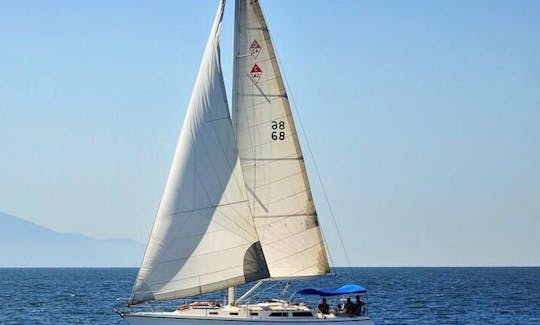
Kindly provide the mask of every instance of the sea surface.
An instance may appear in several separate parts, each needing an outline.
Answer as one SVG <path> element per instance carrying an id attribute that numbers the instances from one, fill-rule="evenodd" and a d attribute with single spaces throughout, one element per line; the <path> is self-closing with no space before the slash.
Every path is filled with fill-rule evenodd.
<path id="1" fill-rule="evenodd" d="M 291 283 L 282 297 L 289 298 L 296 289 L 309 286 L 334 287 L 348 283 L 359 283 L 368 289 L 369 314 L 376 324 L 540 324 L 540 268 L 517 268 L 336 268 L 337 275 Z M 54 268 L 18 269 L 0 268 L 0 324 L 127 324 L 114 312 L 115 308 L 124 308 L 137 272 L 135 268 Z M 258 299 L 280 296 L 285 286 L 282 282 L 268 282 L 259 290 Z M 184 300 L 164 303 L 154 304 L 153 308 L 173 309 Z M 223 301 L 225 292 L 218 292 L 206 298 Z M 308 302 L 317 303 L 318 297 L 306 297 Z M 242 286 L 241 291 L 248 287 Z"/>

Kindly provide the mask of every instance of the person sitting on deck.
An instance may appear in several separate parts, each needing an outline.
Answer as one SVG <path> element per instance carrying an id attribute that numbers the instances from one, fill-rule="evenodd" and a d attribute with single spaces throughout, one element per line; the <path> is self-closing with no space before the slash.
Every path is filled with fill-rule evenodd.
<path id="1" fill-rule="evenodd" d="M 345 310 L 345 314 L 352 316 L 356 315 L 356 307 L 354 303 L 353 304 L 350 297 L 348 297 L 344 307 Z"/>
<path id="2" fill-rule="evenodd" d="M 363 300 L 361 300 L 359 295 L 356 295 L 355 310 L 355 315 L 358 316 L 363 316 L 365 312 L 364 307 L 365 304 Z"/>
<path id="3" fill-rule="evenodd" d="M 322 298 L 322 302 L 318 305 L 318 309 L 320 313 L 324 314 L 328 314 L 330 313 L 329 308 L 329 306 L 326 301 L 326 298 Z"/>

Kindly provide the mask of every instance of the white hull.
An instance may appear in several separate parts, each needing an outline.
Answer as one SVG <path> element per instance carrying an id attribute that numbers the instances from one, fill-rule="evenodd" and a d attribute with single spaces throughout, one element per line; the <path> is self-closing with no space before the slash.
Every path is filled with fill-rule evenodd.
<path id="1" fill-rule="evenodd" d="M 368 316 L 355 316 L 353 317 L 342 314 L 335 314 L 333 313 L 325 315 L 315 312 L 303 304 L 290 304 L 285 301 L 272 301 L 274 302 L 262 303 L 251 305 L 228 306 L 209 308 L 201 307 L 201 304 L 209 304 L 204 302 L 181 306 L 178 310 L 170 312 L 139 312 L 119 314 L 132 325 L 147 325 L 151 324 L 162 325 L 173 324 L 184 325 L 199 324 L 197 325 L 216 324 L 231 324 L 247 325 L 264 324 L 268 323 L 285 325 L 290 324 L 345 324 L 374 325 Z"/>
<path id="2" fill-rule="evenodd" d="M 271 324 L 290 325 L 297 324 L 343 324 L 374 325 L 369 317 L 353 317 L 349 318 L 345 317 L 323 318 L 301 318 L 296 319 L 285 317 L 279 319 L 259 318 L 241 318 L 243 317 L 227 318 L 197 317 L 187 317 L 178 315 L 174 313 L 149 312 L 147 313 L 141 313 L 127 314 L 122 317 L 132 325 L 206 325 L 217 324 L 215 325 L 232 324 L 240 325 Z"/>

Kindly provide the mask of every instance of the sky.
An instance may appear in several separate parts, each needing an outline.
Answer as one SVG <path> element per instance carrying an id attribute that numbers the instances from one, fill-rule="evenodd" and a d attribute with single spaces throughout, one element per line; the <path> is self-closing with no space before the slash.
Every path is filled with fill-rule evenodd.
<path id="1" fill-rule="evenodd" d="M 301 119 L 305 132 L 300 135 L 306 153 L 308 139 L 350 260 L 353 266 L 440 266 L 540 265 L 540 37 L 540 1 L 491 1 L 261 0 L 293 101 L 297 125 Z M 192 88 L 217 5 L 217 0 L 183 1 L 0 1 L 0 210 L 62 232 L 77 232 L 98 238 L 123 237 L 146 242 L 164 186 Z M 305 155 L 317 208 L 334 264 L 347 265 L 310 153 Z M 223 69 L 229 94 L 231 89 L 233 10 L 234 1 L 228 1 L 221 36 Z"/>

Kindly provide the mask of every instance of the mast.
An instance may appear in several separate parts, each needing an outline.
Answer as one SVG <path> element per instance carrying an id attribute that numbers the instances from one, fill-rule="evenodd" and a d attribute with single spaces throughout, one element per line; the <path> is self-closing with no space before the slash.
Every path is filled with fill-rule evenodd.
<path id="1" fill-rule="evenodd" d="M 236 301 L 236 287 L 234 286 L 228 288 L 228 299 L 227 304 L 230 305 L 234 305 Z"/>
<path id="2" fill-rule="evenodd" d="M 237 97 L 236 93 L 238 90 L 238 80 L 239 70 L 238 58 L 243 54 L 240 50 L 240 39 L 239 35 L 240 31 L 241 8 L 242 0 L 235 0 L 234 13 L 234 30 L 233 63 L 233 69 L 232 100 L 232 110 L 231 108 L 232 115 L 231 117 L 234 130 L 236 136 L 237 122 Z"/>
<path id="3" fill-rule="evenodd" d="M 233 63 L 233 83 L 232 88 L 233 94 L 237 88 L 237 80 L 236 76 L 238 67 L 236 57 L 240 54 L 237 51 L 238 47 L 237 45 L 238 39 L 237 35 L 239 31 L 239 4 L 239 0 L 235 0 L 234 13 L 234 30 Z M 228 296 L 227 305 L 234 305 L 236 301 L 236 287 L 228 287 Z M 232 98 L 232 109 L 231 109 L 233 129 L 236 130 L 235 115 L 236 117 L 236 96 L 233 95 Z"/>

